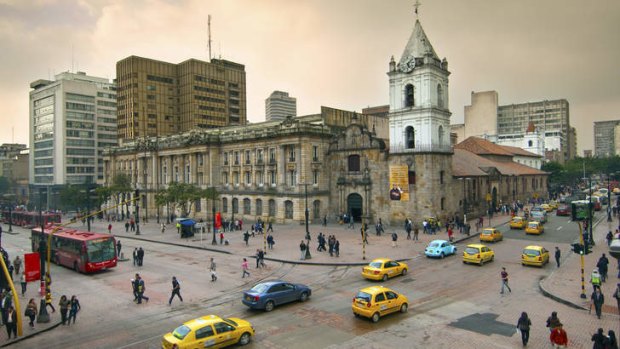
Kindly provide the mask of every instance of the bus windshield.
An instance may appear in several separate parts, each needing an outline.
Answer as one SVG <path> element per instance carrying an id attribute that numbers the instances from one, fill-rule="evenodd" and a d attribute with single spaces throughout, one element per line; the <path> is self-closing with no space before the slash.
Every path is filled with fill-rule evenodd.
<path id="1" fill-rule="evenodd" d="M 87 241 L 87 246 L 88 260 L 92 263 L 96 263 L 105 261 L 113 259 L 115 256 L 115 244 L 113 238 L 101 239 Z"/>

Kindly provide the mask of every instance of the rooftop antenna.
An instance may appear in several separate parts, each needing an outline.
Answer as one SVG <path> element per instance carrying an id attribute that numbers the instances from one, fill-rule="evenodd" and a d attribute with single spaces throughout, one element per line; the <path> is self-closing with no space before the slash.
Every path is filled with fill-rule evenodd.
<path id="1" fill-rule="evenodd" d="M 419 7 L 421 6 L 421 2 L 420 4 L 419 0 L 416 0 L 415 4 L 414 5 L 414 9 L 416 10 L 414 10 L 416 17 L 417 20 L 419 17 Z"/>
<path id="2" fill-rule="evenodd" d="M 211 38 L 211 15 L 208 15 L 208 54 L 209 62 L 210 62 L 212 57 L 211 48 L 212 41 Z"/>

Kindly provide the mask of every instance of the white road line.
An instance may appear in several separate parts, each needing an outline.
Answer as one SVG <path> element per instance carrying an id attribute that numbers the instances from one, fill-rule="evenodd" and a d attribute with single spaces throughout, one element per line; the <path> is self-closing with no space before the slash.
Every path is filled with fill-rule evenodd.
<path id="1" fill-rule="evenodd" d="M 562 229 L 562 226 L 560 226 L 555 230 L 559 230 L 558 231 Z"/>

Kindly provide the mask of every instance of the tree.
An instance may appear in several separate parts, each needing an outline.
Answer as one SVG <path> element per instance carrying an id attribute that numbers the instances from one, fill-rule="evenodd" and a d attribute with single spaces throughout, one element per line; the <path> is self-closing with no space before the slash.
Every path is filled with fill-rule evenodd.
<path id="1" fill-rule="evenodd" d="M 125 198 L 126 194 L 132 192 L 131 179 L 126 173 L 120 173 L 115 175 L 112 179 L 111 184 L 109 188 L 109 194 L 110 196 L 116 204 L 121 206 L 122 218 L 120 219 L 124 219 L 124 215 L 123 204 L 126 208 L 126 211 L 129 216 L 129 203 L 127 202 L 124 204 L 121 200 Z"/>
<path id="2" fill-rule="evenodd" d="M 193 184 L 173 182 L 168 186 L 167 195 L 169 202 L 173 204 L 173 210 L 178 206 L 180 207 L 182 217 L 186 217 L 191 214 L 194 203 L 201 198 L 201 189 Z"/>

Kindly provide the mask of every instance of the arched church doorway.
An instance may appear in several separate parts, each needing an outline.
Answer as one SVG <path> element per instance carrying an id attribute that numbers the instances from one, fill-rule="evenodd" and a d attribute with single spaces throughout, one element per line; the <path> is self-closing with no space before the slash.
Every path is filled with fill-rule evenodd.
<path id="1" fill-rule="evenodd" d="M 353 193 L 348 196 L 347 201 L 347 212 L 353 217 L 354 221 L 359 222 L 361 221 L 362 211 L 363 205 L 362 196 L 356 193 Z"/>

